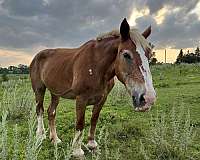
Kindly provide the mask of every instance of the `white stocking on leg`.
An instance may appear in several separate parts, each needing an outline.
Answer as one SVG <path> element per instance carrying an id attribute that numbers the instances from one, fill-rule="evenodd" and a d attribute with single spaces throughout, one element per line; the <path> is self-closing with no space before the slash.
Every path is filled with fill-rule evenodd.
<path id="1" fill-rule="evenodd" d="M 46 138 L 45 134 L 45 130 L 43 121 L 43 117 L 41 114 L 37 116 L 38 125 L 37 128 L 36 135 L 37 137 Z"/>
<path id="2" fill-rule="evenodd" d="M 81 148 L 82 140 L 83 139 L 82 135 L 82 131 L 75 131 L 75 135 L 72 146 L 73 150 L 73 153 L 72 153 L 74 157 L 80 157 L 84 156 L 84 152 Z"/>

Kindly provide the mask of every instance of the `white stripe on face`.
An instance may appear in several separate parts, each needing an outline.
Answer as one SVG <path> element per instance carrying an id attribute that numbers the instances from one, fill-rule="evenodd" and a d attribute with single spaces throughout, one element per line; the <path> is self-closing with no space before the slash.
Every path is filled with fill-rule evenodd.
<path id="1" fill-rule="evenodd" d="M 143 46 L 137 46 L 137 51 L 140 56 L 142 62 L 142 66 L 139 67 L 142 74 L 144 78 L 146 92 L 145 95 L 145 99 L 147 103 L 153 103 L 154 100 L 155 102 L 156 94 L 156 93 L 153 86 L 152 77 L 149 66 L 148 58 L 145 56 L 145 52 L 142 47 Z"/>

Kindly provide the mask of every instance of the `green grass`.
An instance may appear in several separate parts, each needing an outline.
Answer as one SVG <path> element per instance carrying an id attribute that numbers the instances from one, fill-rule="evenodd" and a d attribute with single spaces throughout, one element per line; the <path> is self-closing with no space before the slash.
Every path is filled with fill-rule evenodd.
<path id="1" fill-rule="evenodd" d="M 200 65 L 168 65 L 152 66 L 152 72 L 157 95 L 157 100 L 151 111 L 146 113 L 138 113 L 133 111 L 130 99 L 125 89 L 121 84 L 117 82 L 101 112 L 97 127 L 96 139 L 99 144 L 96 153 L 92 153 L 83 145 L 87 143 L 87 135 L 90 123 L 91 111 L 91 106 L 88 107 L 86 113 L 86 121 L 85 134 L 82 148 L 84 148 L 86 159 L 110 159 L 108 160 L 117 159 L 139 160 L 148 159 L 178 159 L 182 160 L 191 159 L 200 159 Z M 49 133 L 47 129 L 47 139 L 40 141 L 36 141 L 35 136 L 35 107 L 34 98 L 29 79 L 25 78 L 16 79 L 20 78 L 16 75 L 8 78 L 11 80 L 0 85 L 0 111 L 2 116 L 1 120 L 0 139 L 0 159 L 33 159 L 32 157 L 39 159 L 69 159 L 71 152 L 71 143 L 73 138 L 75 123 L 75 112 L 74 114 L 75 103 L 71 100 L 61 99 L 60 103 L 57 110 L 57 131 L 62 143 L 57 146 L 52 145 L 48 137 Z M 46 111 L 49 104 L 49 93 L 47 92 L 45 99 L 45 111 Z M 47 112 L 45 112 L 45 128 L 48 128 Z"/>

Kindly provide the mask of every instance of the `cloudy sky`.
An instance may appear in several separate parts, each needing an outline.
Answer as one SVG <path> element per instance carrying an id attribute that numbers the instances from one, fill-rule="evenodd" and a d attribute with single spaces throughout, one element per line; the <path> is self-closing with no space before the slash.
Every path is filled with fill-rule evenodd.
<path id="1" fill-rule="evenodd" d="M 167 48 L 168 60 L 170 62 L 174 60 L 175 55 L 181 47 L 188 51 L 200 44 L 200 0 L 0 0 L 0 66 L 16 65 L 20 63 L 29 64 L 34 55 L 39 51 L 45 48 L 68 47 L 76 47 L 89 40 L 94 38 L 100 33 L 110 31 L 115 28 L 119 28 L 120 23 L 125 16 L 129 21 L 130 25 L 137 27 L 141 32 L 150 25 L 152 26 L 152 34 L 149 40 L 156 46 L 155 50 L 157 54 L 157 58 L 161 61 L 163 60 L 163 49 Z"/>

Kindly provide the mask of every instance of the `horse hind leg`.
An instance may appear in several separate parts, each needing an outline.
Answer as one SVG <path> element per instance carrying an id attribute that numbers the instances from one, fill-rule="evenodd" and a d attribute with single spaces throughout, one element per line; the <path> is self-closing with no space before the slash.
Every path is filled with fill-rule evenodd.
<path id="1" fill-rule="evenodd" d="M 73 140 L 72 146 L 72 150 L 73 150 L 72 154 L 75 159 L 82 159 L 84 156 L 84 152 L 81 148 L 82 141 L 83 137 L 83 131 L 85 124 L 85 113 L 87 101 L 85 98 L 86 97 L 77 96 L 76 99 L 76 125 L 75 136 Z"/>
<path id="2" fill-rule="evenodd" d="M 43 106 L 44 98 L 46 87 L 43 85 L 35 89 L 33 90 L 35 90 L 36 102 L 37 103 L 36 107 L 37 119 L 38 123 L 37 127 L 36 136 L 39 137 L 46 138 L 45 134 L 45 130 L 43 120 L 44 107 Z"/>
<path id="3" fill-rule="evenodd" d="M 50 135 L 49 137 L 52 142 L 52 143 L 57 144 L 55 143 L 59 143 L 62 141 L 58 138 L 56 130 L 55 118 L 56 114 L 56 109 L 59 102 L 59 97 L 54 95 L 55 94 L 51 94 L 51 103 L 48 109 L 48 115 L 49 125 L 50 131 Z"/>

